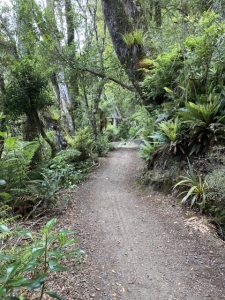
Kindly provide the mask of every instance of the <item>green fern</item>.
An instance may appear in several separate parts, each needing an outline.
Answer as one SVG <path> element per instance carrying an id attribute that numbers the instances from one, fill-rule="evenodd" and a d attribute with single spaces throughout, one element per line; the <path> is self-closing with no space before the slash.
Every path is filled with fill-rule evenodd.
<path id="1" fill-rule="evenodd" d="M 159 124 L 159 129 L 160 131 L 165 137 L 169 142 L 176 142 L 179 137 L 181 125 L 181 123 L 177 117 L 174 121 L 165 121 Z"/>
<path id="2" fill-rule="evenodd" d="M 208 101 L 202 104 L 198 103 L 188 102 L 183 110 L 179 112 L 179 115 L 188 128 L 189 134 L 189 140 L 190 154 L 196 153 L 197 154 L 201 151 L 206 150 L 209 145 L 223 138 L 225 126 L 224 122 L 225 118 L 223 111 L 222 103 L 217 99 L 210 95 Z"/>
<path id="3" fill-rule="evenodd" d="M 142 45 L 143 43 L 144 38 L 144 34 L 142 30 L 135 30 L 129 33 L 124 34 L 122 37 L 123 37 L 123 41 L 125 42 L 128 47 L 132 47 L 134 45 Z"/>
<path id="4" fill-rule="evenodd" d="M 140 146 L 139 154 L 141 158 L 148 162 L 150 160 L 155 149 L 155 145 L 153 143 L 149 143 L 149 142 L 145 140 L 141 143 L 143 144 Z"/>
<path id="5" fill-rule="evenodd" d="M 10 139 L 10 144 L 6 142 L 6 148 L 4 154 L 3 152 L 3 157 L 0 161 L 0 178 L 4 178 L 7 182 L 6 189 L 17 188 L 22 187 L 24 183 L 28 178 L 29 167 L 36 152 L 40 144 L 36 141 L 28 142 L 24 142 L 17 140 L 13 143 Z"/>

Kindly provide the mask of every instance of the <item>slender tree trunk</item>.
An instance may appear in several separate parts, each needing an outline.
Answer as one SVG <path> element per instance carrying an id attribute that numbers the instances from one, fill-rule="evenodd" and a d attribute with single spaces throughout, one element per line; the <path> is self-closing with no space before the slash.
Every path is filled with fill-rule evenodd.
<path id="1" fill-rule="evenodd" d="M 99 83 L 96 94 L 94 101 L 93 121 L 93 122 L 95 137 L 96 141 L 100 132 L 100 121 L 98 126 L 96 118 L 97 114 L 99 114 L 99 119 L 100 117 L 101 112 L 99 112 L 99 105 L 103 91 L 104 91 L 104 87 L 106 82 L 105 80 L 101 80 Z"/>
<path id="2" fill-rule="evenodd" d="M 160 28 L 162 25 L 162 17 L 161 4 L 161 0 L 156 0 L 155 3 L 155 20 L 156 26 Z"/>
<path id="3" fill-rule="evenodd" d="M 27 113 L 23 129 L 23 139 L 26 141 L 31 141 L 38 140 L 39 138 L 39 131 L 34 117 L 32 113 L 28 114 Z M 41 150 L 41 143 L 40 143 L 38 148 L 33 157 L 30 166 L 30 168 L 33 169 L 37 166 L 38 162 L 40 162 L 42 157 Z"/>
<path id="4" fill-rule="evenodd" d="M 83 80 L 85 79 L 82 79 L 81 82 L 82 89 L 83 93 L 83 97 L 85 109 L 88 117 L 89 126 L 90 124 L 93 133 L 96 138 L 98 134 L 97 130 L 96 121 L 95 123 L 95 118 L 94 113 L 96 112 L 91 112 L 88 101 L 88 97 L 86 88 Z"/>
<path id="5" fill-rule="evenodd" d="M 78 103 L 77 98 L 79 94 L 78 77 L 78 72 L 74 70 L 70 73 L 68 77 L 69 81 L 69 89 L 72 100 L 73 98 L 73 103 L 70 104 L 71 108 L 71 115 L 73 119 L 73 125 L 75 122 L 76 110 L 78 106 Z M 70 0 L 65 0 L 65 15 L 66 19 L 67 35 L 67 44 L 69 47 L 73 45 L 74 44 L 75 34 L 73 11 L 72 1 Z M 71 49 L 73 57 L 72 59 L 74 60 L 75 52 L 76 51 L 72 50 Z"/>
<path id="6" fill-rule="evenodd" d="M 74 37 L 75 31 L 74 27 L 73 16 L 72 5 L 71 0 L 65 0 L 65 12 L 67 27 L 67 43 L 69 47 L 74 41 Z"/>
<path id="7" fill-rule="evenodd" d="M 70 134 L 75 134 L 74 122 L 73 121 L 72 115 L 73 107 L 70 95 L 69 94 L 68 87 L 65 81 L 65 76 L 63 71 L 61 70 L 57 75 L 57 80 L 59 93 L 60 99 L 60 106 L 63 113 L 64 114 L 66 123 Z"/>
<path id="8" fill-rule="evenodd" d="M 5 132 L 6 130 L 6 122 L 4 112 L 5 114 L 5 97 L 6 93 L 5 86 L 4 78 L 2 74 L 0 74 L 0 90 L 2 97 L 2 107 L 3 117 L 4 118 L 0 119 L 0 130 L 1 132 Z M 0 136 L 0 160 L 2 155 L 4 148 L 4 136 Z"/>

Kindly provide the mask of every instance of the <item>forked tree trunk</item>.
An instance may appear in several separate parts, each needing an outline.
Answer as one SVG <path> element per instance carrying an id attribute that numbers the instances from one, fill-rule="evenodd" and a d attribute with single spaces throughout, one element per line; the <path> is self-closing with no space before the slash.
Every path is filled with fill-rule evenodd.
<path id="1" fill-rule="evenodd" d="M 45 131 L 44 126 L 44 125 L 41 120 L 37 111 L 35 110 L 33 110 L 32 113 L 33 118 L 35 122 L 37 128 L 43 139 L 47 142 L 51 149 L 51 156 L 52 158 L 56 155 L 57 151 L 56 146 L 48 137 Z"/>

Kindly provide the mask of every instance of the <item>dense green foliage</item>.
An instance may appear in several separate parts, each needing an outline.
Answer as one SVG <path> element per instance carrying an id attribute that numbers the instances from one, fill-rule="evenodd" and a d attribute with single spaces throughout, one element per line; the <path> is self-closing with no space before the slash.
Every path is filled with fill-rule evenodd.
<path id="1" fill-rule="evenodd" d="M 102 0 L 78 1 L 60 1 L 17 0 L 1 2 L 0 8 L 0 228 L 4 244 L 9 234 L 13 241 L 21 233 L 13 227 L 17 218 L 34 218 L 37 212 L 61 210 L 60 190 L 74 188 L 83 179 L 97 162 L 99 156 L 106 155 L 111 148 L 110 142 L 138 139 L 142 141 L 139 154 L 146 162 L 148 171 L 161 182 L 166 181 L 170 189 L 180 190 L 183 203 L 210 215 L 222 232 L 225 228 L 224 177 L 224 167 L 219 167 L 221 158 L 211 159 L 210 152 L 217 147 L 224 147 L 225 127 L 225 40 L 224 1 L 182 1 L 172 0 L 106 1 Z M 49 268 L 57 268 L 65 249 L 56 255 L 56 261 L 43 265 L 43 254 L 48 248 L 43 242 L 48 238 L 49 248 L 59 245 L 67 235 L 51 233 L 44 227 L 33 239 L 28 232 L 22 233 L 29 238 L 28 242 L 18 246 L 10 254 L 9 247 L 0 259 L 0 297 L 7 299 L 18 287 L 18 298 L 22 287 L 43 287 Z M 198 162 L 204 160 L 203 166 L 198 169 Z M 13 262 L 12 254 L 17 258 Z M 37 268 L 39 262 L 43 268 Z M 26 255 L 21 257 L 24 250 Z"/>
<path id="2" fill-rule="evenodd" d="M 79 249 L 71 250 L 68 248 L 77 242 L 73 237 L 73 232 L 66 231 L 66 230 L 54 231 L 52 227 L 56 224 L 56 219 L 52 219 L 34 235 L 28 230 L 21 228 L 10 228 L 5 225 L 0 225 L 0 239 L 8 240 L 8 247 L 2 247 L 0 261 L 0 295 L 1 299 L 25 299 L 26 295 L 28 291 L 35 291 L 39 293 L 39 300 L 46 294 L 52 296 L 52 298 L 59 299 L 60 295 L 58 295 L 53 291 L 48 291 L 46 283 L 50 273 L 57 272 L 62 272 L 67 270 L 63 263 L 68 258 L 77 260 L 81 258 L 82 253 Z M 23 287 L 23 293 L 19 291 Z"/>

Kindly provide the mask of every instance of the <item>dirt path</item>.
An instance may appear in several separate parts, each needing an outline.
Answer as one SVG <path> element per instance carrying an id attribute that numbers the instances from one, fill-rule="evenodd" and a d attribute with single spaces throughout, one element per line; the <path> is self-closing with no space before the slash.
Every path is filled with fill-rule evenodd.
<path id="1" fill-rule="evenodd" d="M 81 246 L 88 253 L 80 270 L 75 272 L 73 280 L 65 279 L 65 283 L 69 288 L 69 299 L 84 300 L 92 299 L 101 300 L 151 300 L 188 299 L 192 300 L 211 299 L 225 299 L 224 267 L 225 257 L 224 243 L 208 233 L 203 234 L 187 226 L 181 208 L 174 206 L 172 200 L 161 195 L 140 190 L 135 176 L 139 176 L 142 168 L 142 163 L 137 157 L 136 151 L 132 149 L 119 149 L 110 153 L 107 158 L 102 161 L 101 165 L 81 187 L 75 192 L 75 201 L 65 219 L 74 220 L 74 227 L 78 229 Z"/>

